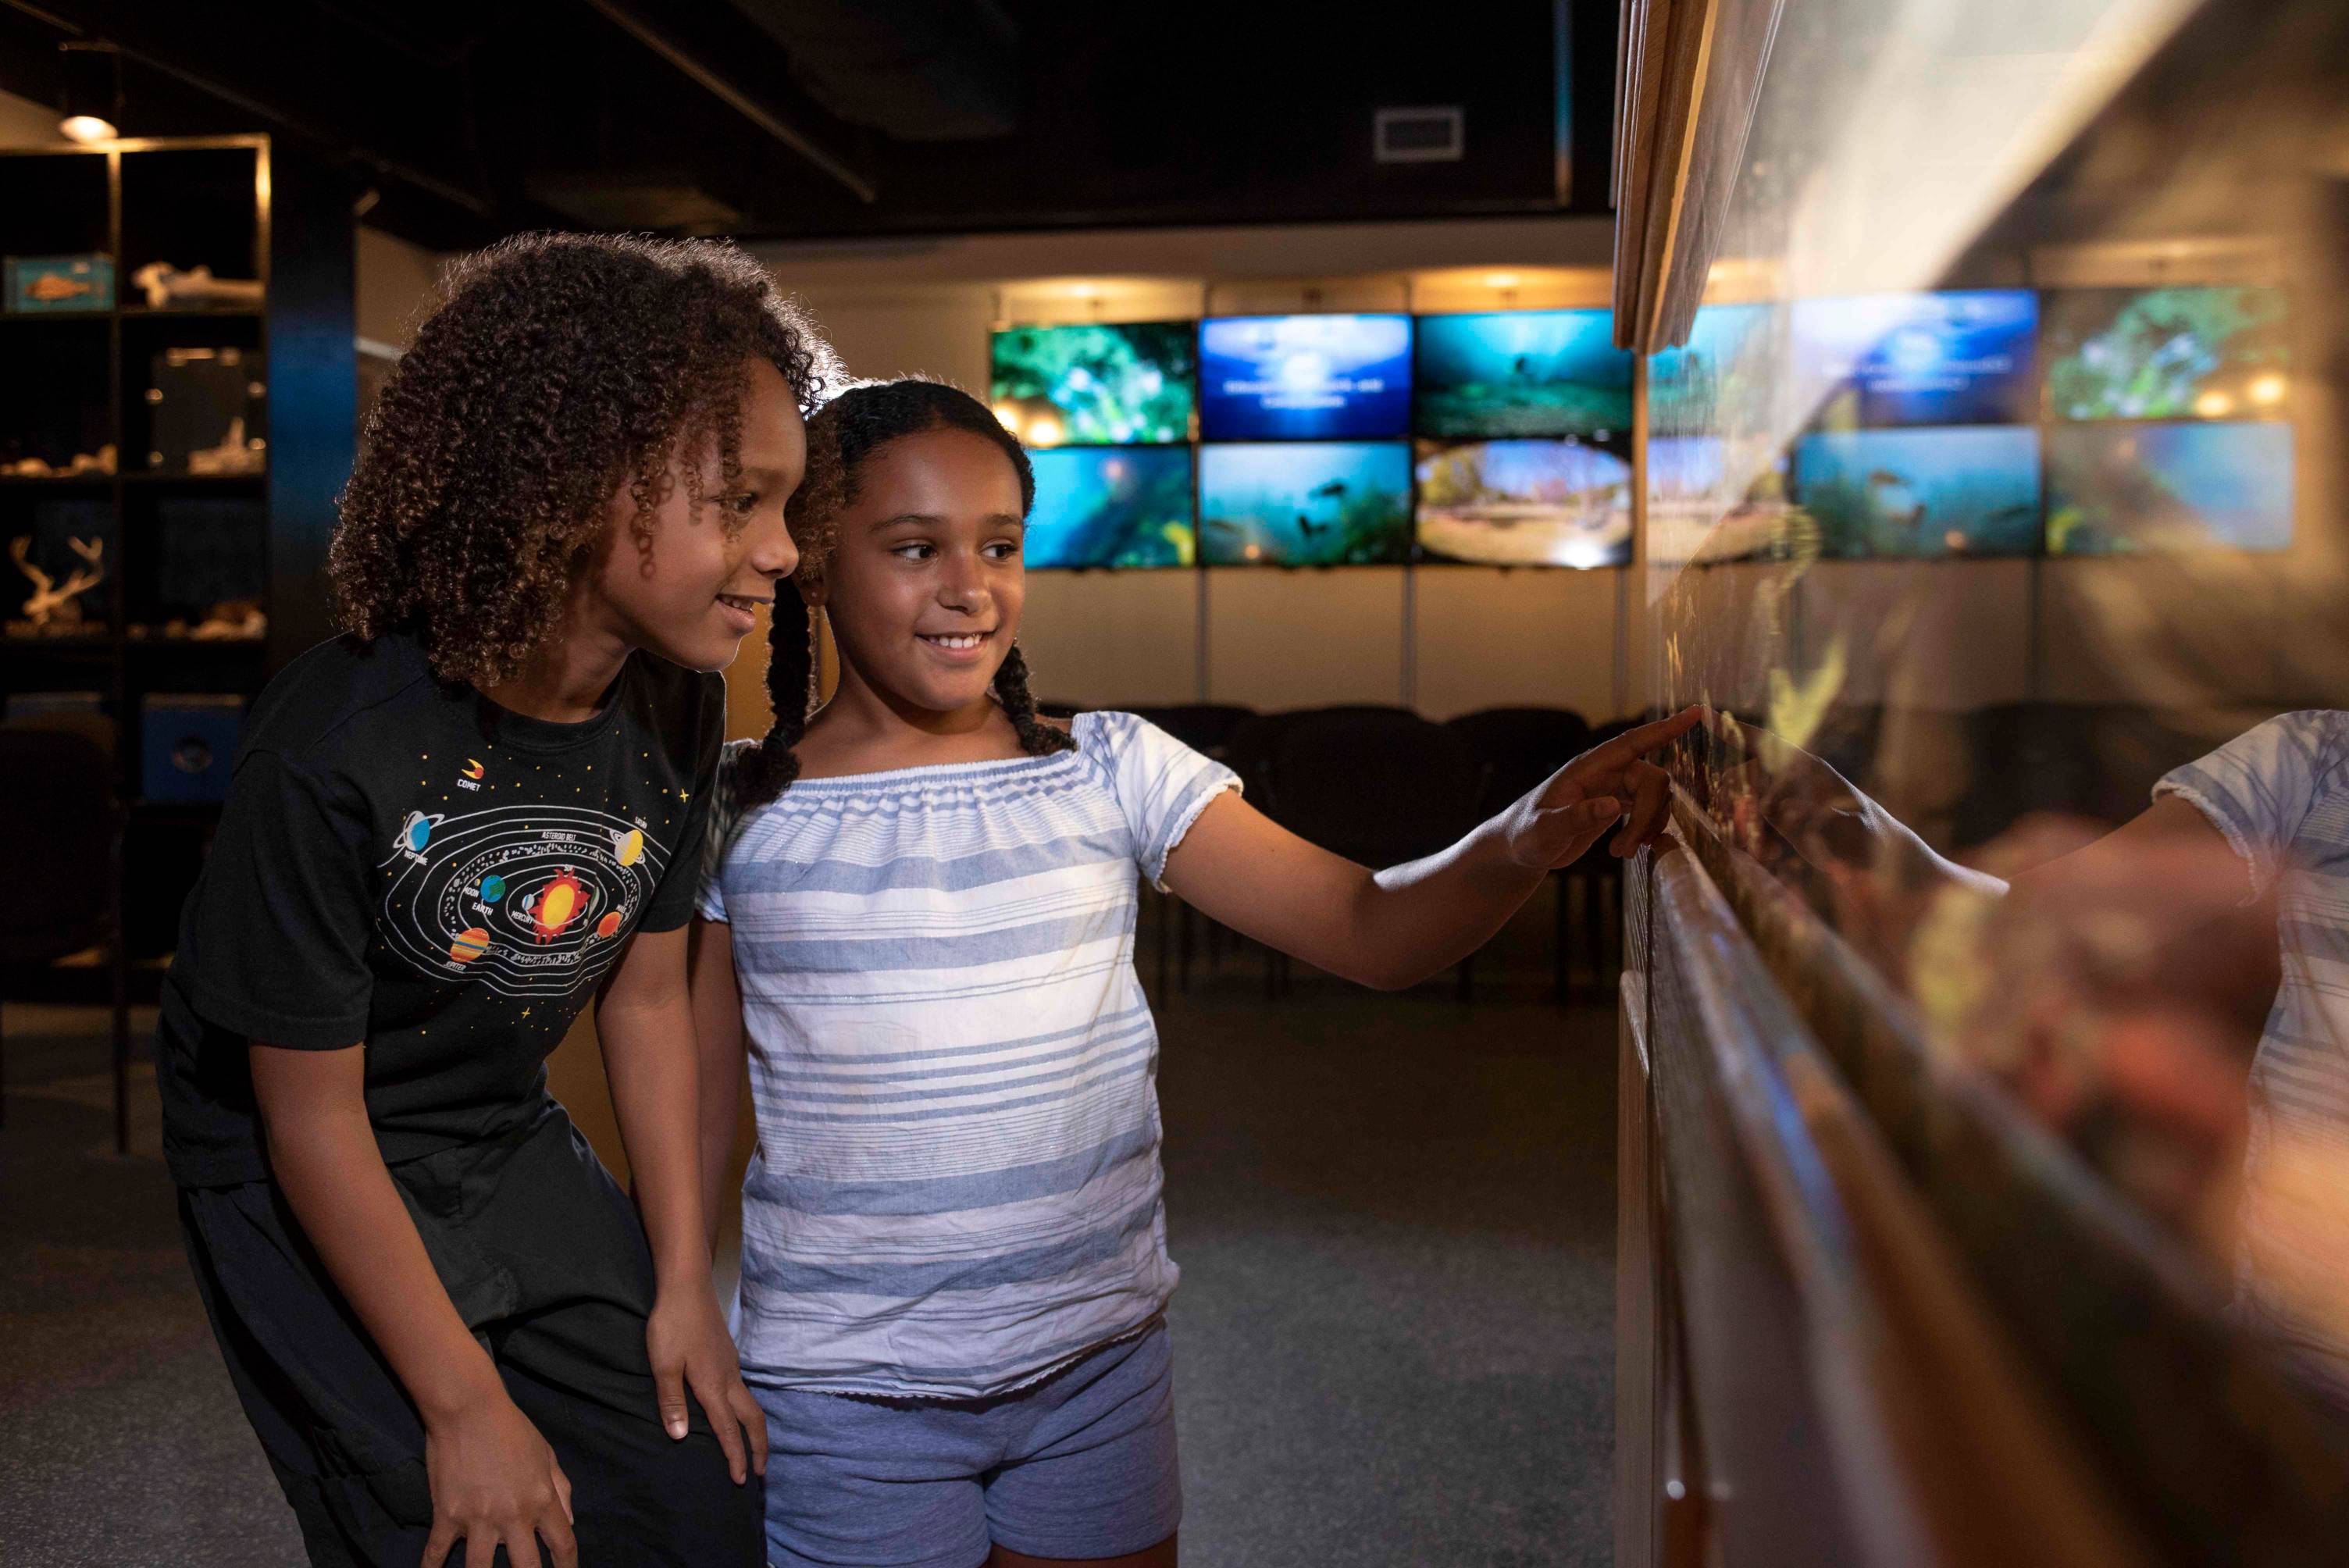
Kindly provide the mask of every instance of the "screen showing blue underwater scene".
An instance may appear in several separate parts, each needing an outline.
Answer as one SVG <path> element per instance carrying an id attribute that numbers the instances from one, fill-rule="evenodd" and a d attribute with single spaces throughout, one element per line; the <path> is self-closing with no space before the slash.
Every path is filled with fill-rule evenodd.
<path id="1" fill-rule="evenodd" d="M 1210 445 L 1200 449 L 1200 545 L 1207 564 L 1331 565 L 1402 563 L 1409 557 L 1412 449 L 1406 442 Z"/>
<path id="2" fill-rule="evenodd" d="M 2293 448 L 2292 426 L 2280 422 L 2190 422 L 2170 424 L 2056 427 L 2048 435 L 2048 549 L 2052 554 L 2119 553 L 2220 547 L 2261 551 L 2284 550 L 2292 541 Z"/>
<path id="3" fill-rule="evenodd" d="M 1611 437 L 1630 428 L 1634 356 L 1613 346 L 1610 311 L 1599 309 L 1496 312 L 1419 317 L 1415 369 L 1416 429 L 1430 437 Z"/>
<path id="4" fill-rule="evenodd" d="M 1111 567 L 1143 568 L 1188 566 L 1194 559 L 1192 463 L 1189 447 L 1132 447 L 1048 449 L 1030 453 L 1037 488 L 1022 553 L 1030 569 Z"/>
<path id="5" fill-rule="evenodd" d="M 1761 378 L 1767 375 L 1769 361 L 1763 335 L 1772 324 L 1772 307 L 1756 304 L 1724 304 L 1702 306 L 1696 313 L 1687 344 L 1655 354 L 1650 366 L 1650 411 L 1652 429 L 1690 430 L 1716 427 L 1718 407 L 1748 407 L 1758 396 Z"/>
<path id="6" fill-rule="evenodd" d="M 2025 555 L 2037 552 L 2041 536 L 2039 435 L 2033 428 L 1978 427 L 1820 433 L 1802 438 L 1795 455 L 1795 500 L 1815 521 L 1823 556 L 1841 559 Z"/>
<path id="7" fill-rule="evenodd" d="M 2281 411 L 2288 393 L 2289 352 L 2284 291 L 2270 287 L 2175 287 L 2050 292 L 2044 300 L 2047 413 L 2060 420 L 2271 418 Z"/>
<path id="8" fill-rule="evenodd" d="M 1318 439 L 1406 435 L 1411 413 L 1412 324 L 1408 315 L 1381 314 L 1209 318 L 1199 325 L 1201 434 L 1208 440 Z"/>
<path id="9" fill-rule="evenodd" d="M 1631 470 L 1628 460 L 1613 452 L 1575 440 L 1506 439 L 1463 443 L 1421 441 L 1417 447 L 1417 540 L 1423 552 L 1435 559 L 1483 564 L 1591 568 L 1627 564 L 1631 555 Z"/>
<path id="10" fill-rule="evenodd" d="M 991 335 L 990 400 L 1008 427 L 1032 447 L 1074 444 L 1174 443 L 1189 440 L 1195 399 L 1196 331 L 1194 322 L 1019 326 Z"/>
<path id="11" fill-rule="evenodd" d="M 1870 427 L 2013 422 L 2034 417 L 2036 398 L 2033 363 L 2038 305 L 2030 290 L 1988 290 L 1874 295 L 1797 301 L 1792 311 L 1792 346 L 1803 384 L 1831 387 L 1820 417 L 1824 425 Z"/>

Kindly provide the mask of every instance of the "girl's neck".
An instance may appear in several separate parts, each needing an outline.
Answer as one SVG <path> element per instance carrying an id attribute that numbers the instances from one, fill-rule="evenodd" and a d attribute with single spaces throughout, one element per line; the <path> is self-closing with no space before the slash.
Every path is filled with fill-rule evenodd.
<path id="1" fill-rule="evenodd" d="M 999 759 L 1022 755 L 1017 732 L 998 703 L 988 696 L 953 710 L 931 710 L 864 681 L 851 665 L 843 664 L 838 688 L 814 719 L 798 748 L 806 778 L 858 773 L 913 766 Z"/>

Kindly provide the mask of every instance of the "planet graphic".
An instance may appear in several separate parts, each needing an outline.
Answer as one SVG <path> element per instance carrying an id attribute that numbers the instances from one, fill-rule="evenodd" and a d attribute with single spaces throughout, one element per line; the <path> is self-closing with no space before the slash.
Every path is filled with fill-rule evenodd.
<path id="1" fill-rule="evenodd" d="M 452 940 L 450 949 L 450 957 L 459 964 L 469 964 L 487 952 L 491 942 L 490 933 L 481 927 L 470 927 Z"/>
<path id="2" fill-rule="evenodd" d="M 503 898 L 506 887 L 505 880 L 502 875 L 491 874 L 482 878 L 480 886 L 480 897 L 484 902 L 493 903 L 500 902 Z"/>
<path id="3" fill-rule="evenodd" d="M 598 923 L 595 929 L 595 935 L 600 939 L 608 940 L 616 935 L 621 926 L 621 916 L 619 911 L 615 910 L 606 913 Z"/>
<path id="4" fill-rule="evenodd" d="M 398 844 L 409 851 L 420 853 L 428 845 L 437 819 L 418 811 L 410 811 L 398 832 Z"/>
<path id="5" fill-rule="evenodd" d="M 632 830 L 624 834 L 615 834 L 615 852 L 618 864 L 624 868 L 634 866 L 642 857 L 645 841 L 642 830 Z"/>

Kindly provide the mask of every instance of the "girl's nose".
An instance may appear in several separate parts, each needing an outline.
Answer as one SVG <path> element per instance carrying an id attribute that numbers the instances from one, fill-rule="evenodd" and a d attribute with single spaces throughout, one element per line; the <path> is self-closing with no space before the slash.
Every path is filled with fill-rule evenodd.
<path id="1" fill-rule="evenodd" d="M 939 579 L 938 601 L 943 607 L 971 614 L 983 613 L 991 602 L 991 596 L 978 562 L 974 558 L 957 556 L 948 562 Z"/>

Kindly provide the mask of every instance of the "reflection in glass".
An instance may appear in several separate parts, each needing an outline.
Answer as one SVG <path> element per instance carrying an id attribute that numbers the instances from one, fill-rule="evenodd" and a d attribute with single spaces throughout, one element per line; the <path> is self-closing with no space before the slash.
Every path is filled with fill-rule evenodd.
<path id="1" fill-rule="evenodd" d="M 1417 446 L 1417 538 L 1423 552 L 1436 559 L 1480 563 L 1588 568 L 1628 564 L 1631 555 L 1630 466 L 1624 457 L 1572 440 L 1500 440 L 1452 443 L 1422 440 Z"/>

